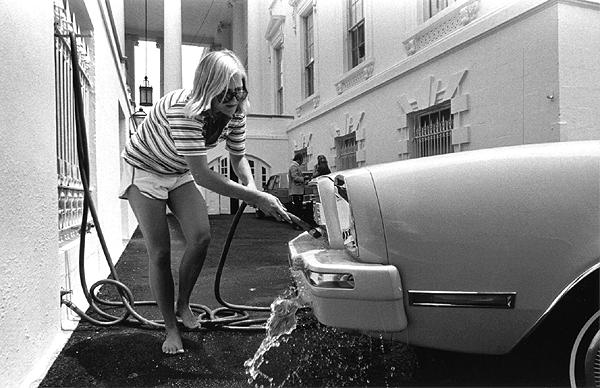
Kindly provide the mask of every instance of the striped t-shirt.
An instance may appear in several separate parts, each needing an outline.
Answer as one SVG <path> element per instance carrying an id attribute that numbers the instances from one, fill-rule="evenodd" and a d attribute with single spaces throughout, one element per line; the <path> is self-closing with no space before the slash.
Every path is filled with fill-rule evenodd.
<path id="1" fill-rule="evenodd" d="M 229 121 L 221 122 L 224 127 L 222 132 L 218 135 L 219 125 L 211 125 L 214 121 L 207 111 L 196 118 L 189 118 L 185 116 L 184 111 L 189 90 L 181 89 L 169 93 L 162 97 L 152 108 L 143 122 L 129 140 L 122 154 L 123 158 L 133 166 L 149 172 L 168 175 L 178 175 L 190 170 L 183 156 L 190 156 L 207 155 L 207 150 L 216 146 L 220 140 L 226 140 L 226 148 L 230 154 L 239 155 L 245 154 L 246 118 L 244 114 L 235 114 Z"/>

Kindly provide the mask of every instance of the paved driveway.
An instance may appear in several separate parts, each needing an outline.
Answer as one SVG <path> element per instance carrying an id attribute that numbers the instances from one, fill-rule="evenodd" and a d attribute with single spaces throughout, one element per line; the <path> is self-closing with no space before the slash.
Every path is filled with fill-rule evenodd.
<path id="1" fill-rule="evenodd" d="M 318 387 L 357 386 L 436 386 L 495 385 L 530 386 L 567 385 L 568 381 L 558 378 L 557 359 L 549 352 L 542 353 L 546 358 L 538 357 L 529 352 L 521 352 L 509 357 L 485 357 L 417 349 L 399 343 L 391 344 L 381 339 L 347 333 L 323 327 L 306 310 L 298 313 L 298 327 L 280 346 L 269 351 L 261 371 L 273 378 L 273 385 Z M 233 331 L 188 331 L 183 335 L 186 354 L 168 357 L 161 353 L 162 331 L 123 326 L 100 328 L 82 321 L 40 385 L 46 387 L 131 386 L 250 387 L 243 363 L 254 355 L 264 337 L 263 332 Z M 287 225 L 268 219 L 257 220 L 251 215 L 244 215 L 237 229 L 224 272 L 221 290 L 222 297 L 231 303 L 266 305 L 289 288 L 291 280 L 287 267 L 287 241 L 299 233 Z M 145 249 L 140 233 L 135 233 L 117 266 L 120 279 L 130 287 L 136 300 L 153 300 L 147 282 L 147 262 Z M 213 241 L 206 264 L 192 298 L 193 302 L 218 307 L 213 294 L 214 276 L 221 250 L 233 216 L 213 216 L 211 220 Z M 176 222 L 171 222 L 174 258 L 181 257 L 184 243 Z M 160 315 L 154 306 L 139 309 L 146 317 L 158 319 Z M 114 294 L 114 290 L 102 289 L 104 295 Z M 263 379 L 256 382 L 268 386 L 269 382 Z"/>

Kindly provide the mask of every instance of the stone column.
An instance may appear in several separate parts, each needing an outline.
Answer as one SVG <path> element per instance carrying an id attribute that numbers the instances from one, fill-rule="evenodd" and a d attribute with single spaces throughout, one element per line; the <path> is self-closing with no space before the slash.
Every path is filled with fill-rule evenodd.
<path id="1" fill-rule="evenodd" d="M 182 44 L 182 37 L 181 0 L 164 1 L 164 31 L 163 54 L 163 62 L 164 66 L 162 67 L 164 84 L 164 89 L 161 91 L 165 94 L 171 91 L 182 87 L 182 52 L 181 48 Z"/>

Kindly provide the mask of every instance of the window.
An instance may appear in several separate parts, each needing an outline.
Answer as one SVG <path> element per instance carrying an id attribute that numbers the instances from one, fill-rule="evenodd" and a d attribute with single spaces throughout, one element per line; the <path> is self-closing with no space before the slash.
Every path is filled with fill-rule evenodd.
<path id="1" fill-rule="evenodd" d="M 414 124 L 412 132 L 413 154 L 415 158 L 449 153 L 453 152 L 451 136 L 453 125 L 453 119 L 450 110 L 450 105 L 447 103 L 427 110 L 421 113 L 417 113 L 414 120 Z"/>
<path id="2" fill-rule="evenodd" d="M 432 17 L 455 2 L 457 0 L 426 0 L 424 3 L 424 8 L 425 20 L 426 20 Z"/>
<path id="3" fill-rule="evenodd" d="M 363 4 L 363 0 L 349 0 L 349 19 L 348 38 L 350 58 L 350 67 L 353 68 L 364 61 L 365 57 L 365 33 Z"/>
<path id="4" fill-rule="evenodd" d="M 224 176 L 228 176 L 228 159 L 226 158 L 222 158 L 220 161 L 220 174 Z"/>
<path id="5" fill-rule="evenodd" d="M 336 149 L 337 153 L 336 158 L 336 164 L 337 170 L 344 170 L 353 168 L 358 167 L 356 160 L 356 152 L 357 148 L 356 137 L 356 132 L 352 132 L 348 134 L 341 136 L 335 138 Z"/>
<path id="6" fill-rule="evenodd" d="M 313 14 L 312 9 L 303 17 L 304 35 L 304 97 L 308 97 L 314 94 L 314 47 Z"/>
<path id="7" fill-rule="evenodd" d="M 255 171 L 255 164 L 254 160 L 248 160 L 248 162 L 251 172 L 252 177 L 254 177 Z"/>
<path id="8" fill-rule="evenodd" d="M 281 45 L 274 50 L 275 55 L 276 77 L 275 83 L 276 85 L 275 110 L 275 113 L 280 115 L 284 113 L 283 98 L 283 77 L 282 62 L 283 50 Z"/>
<path id="9" fill-rule="evenodd" d="M 267 178 L 268 174 L 267 170 L 265 167 L 261 167 L 261 187 L 263 187 L 265 186 L 267 182 Z"/>

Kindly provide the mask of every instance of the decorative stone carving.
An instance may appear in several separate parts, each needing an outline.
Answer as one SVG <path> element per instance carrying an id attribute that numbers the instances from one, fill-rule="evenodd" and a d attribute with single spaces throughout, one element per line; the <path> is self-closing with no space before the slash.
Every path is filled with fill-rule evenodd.
<path id="1" fill-rule="evenodd" d="M 479 2 L 476 2 L 469 4 L 460 10 L 460 17 L 461 23 L 463 26 L 468 24 L 476 18 L 479 8 Z"/>
<path id="2" fill-rule="evenodd" d="M 350 71 L 339 81 L 335 85 L 337 94 L 340 94 L 349 89 L 365 81 L 371 77 L 373 73 L 374 69 L 374 60 L 370 60 L 364 62 L 356 67 Z"/>
<path id="3" fill-rule="evenodd" d="M 305 99 L 300 105 L 296 107 L 296 115 L 297 117 L 301 117 L 305 112 L 317 109 L 320 103 L 320 95 L 316 94 L 313 95 Z"/>
<path id="4" fill-rule="evenodd" d="M 356 160 L 359 167 L 366 165 L 366 130 L 362 125 L 363 119 L 365 115 L 365 111 L 361 111 L 354 114 L 346 113 L 343 128 L 339 128 L 334 123 L 332 126 L 331 135 L 332 143 L 330 149 L 332 154 L 337 155 L 337 149 L 336 138 L 354 132 L 356 137 Z M 333 158 L 330 167 L 335 170 L 335 158 Z"/>
<path id="5" fill-rule="evenodd" d="M 408 55 L 412 55 L 413 54 L 417 51 L 415 41 L 415 39 L 413 38 L 405 42 L 404 41 L 405 50 L 406 50 Z"/>
<path id="6" fill-rule="evenodd" d="M 410 56 L 468 24 L 477 18 L 478 13 L 480 6 L 480 0 L 469 0 L 442 14 L 439 18 L 435 17 L 426 22 L 414 33 L 403 41 L 404 48 L 408 55 Z"/>
<path id="7" fill-rule="evenodd" d="M 399 116 L 399 128 L 400 136 L 398 154 L 403 159 L 410 157 L 410 145 L 409 114 L 416 111 L 421 111 L 444 101 L 450 100 L 450 108 L 451 112 L 454 116 L 457 127 L 452 130 L 452 139 L 453 145 L 470 143 L 470 127 L 458 124 L 460 115 L 469 110 L 469 94 L 461 92 L 460 87 L 468 72 L 466 69 L 450 75 L 446 80 L 437 79 L 435 76 L 429 76 L 424 79 L 421 87 L 414 91 L 410 95 L 404 94 L 400 95 L 397 102 L 400 108 L 401 112 Z"/>

